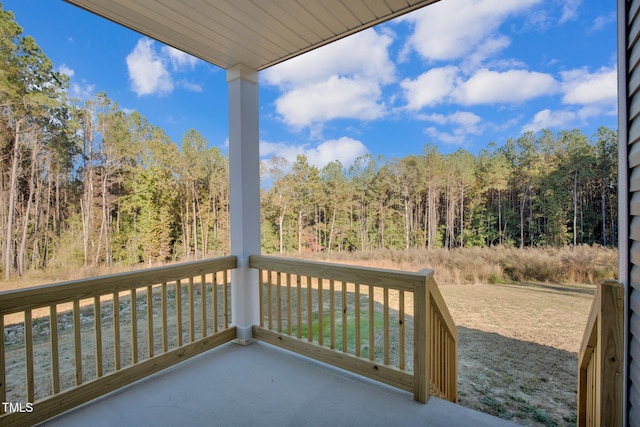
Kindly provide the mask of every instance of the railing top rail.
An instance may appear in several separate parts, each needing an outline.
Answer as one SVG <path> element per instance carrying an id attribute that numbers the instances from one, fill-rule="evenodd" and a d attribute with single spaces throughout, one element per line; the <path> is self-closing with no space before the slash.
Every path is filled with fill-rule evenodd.
<path id="1" fill-rule="evenodd" d="M 433 270 L 425 269 L 418 273 L 407 272 L 385 269 L 352 266 L 348 265 L 304 260 L 258 255 L 250 255 L 249 266 L 253 268 L 306 276 L 374 286 L 391 289 L 413 292 L 417 286 L 425 283 L 425 279 L 433 275 Z"/>
<path id="2" fill-rule="evenodd" d="M 588 350 L 595 348 L 596 338 L 596 330 L 595 326 L 597 321 L 600 292 L 597 290 L 594 296 L 588 317 L 586 326 L 584 330 L 578 355 L 579 365 L 584 359 L 584 357 Z"/>
<path id="3" fill-rule="evenodd" d="M 68 302 L 74 299 L 81 299 L 104 295 L 109 293 L 129 290 L 133 288 L 177 280 L 223 270 L 236 268 L 237 256 L 221 257 L 135 271 L 57 283 L 21 289 L 0 292 L 0 315 L 9 314 L 50 305 Z"/>

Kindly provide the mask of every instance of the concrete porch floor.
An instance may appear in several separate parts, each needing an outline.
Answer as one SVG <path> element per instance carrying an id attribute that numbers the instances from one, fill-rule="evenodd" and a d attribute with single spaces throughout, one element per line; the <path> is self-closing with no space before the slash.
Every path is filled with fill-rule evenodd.
<path id="1" fill-rule="evenodd" d="M 516 424 L 432 397 L 426 405 L 413 401 L 411 394 L 260 342 L 246 346 L 229 343 L 82 406 L 41 424 L 48 426 L 186 426 L 443 426 L 512 426 Z"/>

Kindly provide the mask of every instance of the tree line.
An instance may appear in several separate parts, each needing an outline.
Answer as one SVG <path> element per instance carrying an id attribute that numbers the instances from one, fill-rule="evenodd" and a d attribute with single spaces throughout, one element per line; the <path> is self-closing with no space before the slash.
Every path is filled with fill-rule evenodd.
<path id="1" fill-rule="evenodd" d="M 179 146 L 136 111 L 128 115 L 102 92 L 83 102 L 68 97 L 68 77 L 54 70 L 53 64 L 30 36 L 24 36 L 11 11 L 0 10 L 0 249 L 1 269 L 5 278 L 48 267 L 85 267 L 149 264 L 193 257 L 198 258 L 229 253 L 229 210 L 228 159 L 195 130 L 186 131 Z M 617 132 L 602 127 L 591 139 L 576 131 L 525 133 L 500 147 L 492 143 L 476 156 L 464 150 L 442 155 L 435 146 L 426 145 L 422 154 L 391 160 L 365 155 L 346 168 L 336 160 L 319 169 L 301 155 L 291 164 L 277 156 L 261 165 L 265 184 L 261 198 L 262 247 L 265 252 L 349 251 L 382 248 L 447 248 L 503 244 L 516 246 L 586 244 L 614 245 L 616 241 Z"/>
<path id="2" fill-rule="evenodd" d="M 24 36 L 12 12 L 0 9 L 0 166 L 0 255 L 4 277 L 50 266 L 93 267 L 101 265 L 151 263 L 191 256 L 198 258 L 221 252 L 228 252 L 228 160 L 198 132 L 191 130 L 185 134 L 179 148 L 160 127 L 151 124 L 137 112 L 126 114 L 102 92 L 83 102 L 68 98 L 68 77 L 54 70 L 52 62 L 30 36 Z"/>
<path id="3" fill-rule="evenodd" d="M 283 159 L 273 158 L 266 169 L 273 185 L 262 195 L 262 245 L 267 252 L 289 252 L 427 248 L 448 248 L 497 245 L 526 246 L 597 244 L 608 246 L 617 245 L 617 133 L 602 126 L 592 138 L 588 138 L 578 130 L 564 131 L 555 134 L 546 129 L 538 133 L 529 132 L 498 147 L 494 142 L 475 156 L 462 148 L 450 154 L 441 154 L 435 145 L 426 145 L 422 154 L 389 160 L 368 155 L 359 158 L 348 169 L 335 160 L 319 170 L 301 155 L 289 166 Z"/>

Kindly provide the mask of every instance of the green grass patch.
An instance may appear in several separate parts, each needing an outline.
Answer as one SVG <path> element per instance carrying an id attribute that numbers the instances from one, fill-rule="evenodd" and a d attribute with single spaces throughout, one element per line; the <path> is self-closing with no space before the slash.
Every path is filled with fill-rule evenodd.
<path id="1" fill-rule="evenodd" d="M 360 312 L 360 334 L 361 356 L 365 358 L 369 356 L 370 347 L 369 342 L 369 323 L 370 325 L 369 312 Z M 348 312 L 346 329 L 347 333 L 347 352 L 355 355 L 356 343 L 356 312 Z M 334 312 L 335 318 L 335 348 L 343 352 L 343 319 L 341 309 Z M 323 329 L 322 334 L 325 346 L 329 347 L 331 345 L 330 314 L 323 315 Z M 384 313 L 374 312 L 373 321 L 374 332 L 383 330 L 384 324 Z M 314 341 L 319 341 L 320 332 L 319 328 L 318 313 L 314 311 L 313 316 L 312 332 Z M 301 334 L 303 338 L 308 338 L 308 325 L 305 319 L 301 327 Z M 375 346 L 375 350 L 376 356 L 382 355 L 382 344 Z M 292 335 L 297 336 L 298 332 L 297 324 L 292 327 Z"/>

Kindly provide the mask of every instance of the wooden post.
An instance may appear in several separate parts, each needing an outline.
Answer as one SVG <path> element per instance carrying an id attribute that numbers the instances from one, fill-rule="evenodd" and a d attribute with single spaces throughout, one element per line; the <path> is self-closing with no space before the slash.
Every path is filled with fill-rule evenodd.
<path id="1" fill-rule="evenodd" d="M 578 426 L 623 426 L 623 387 L 624 315 L 624 289 L 620 283 L 613 281 L 605 281 L 598 286 L 583 339 L 579 355 L 578 390 Z"/>
<path id="2" fill-rule="evenodd" d="M 414 293 L 414 393 L 414 400 L 424 403 L 429 399 L 430 382 L 428 365 L 429 355 L 428 343 L 430 342 L 430 294 L 428 290 L 428 277 L 420 286 L 416 286 Z"/>
<path id="3" fill-rule="evenodd" d="M 622 425 L 622 403 L 623 355 L 624 339 L 623 334 L 624 292 L 622 284 L 612 281 L 602 283 L 602 312 L 599 324 L 600 337 L 599 341 L 600 345 L 599 352 L 601 354 L 600 367 L 602 373 L 599 379 L 601 392 L 600 400 L 601 410 L 601 425 L 611 426 Z"/>

